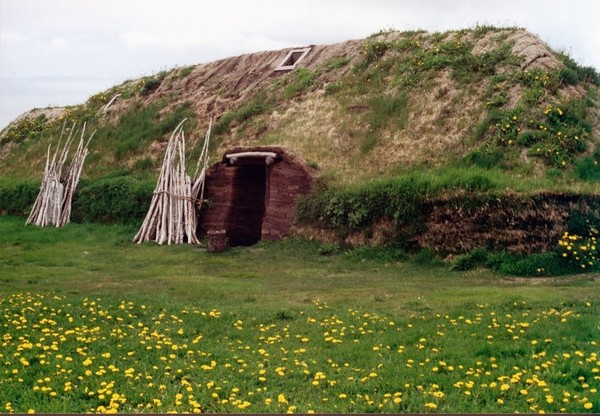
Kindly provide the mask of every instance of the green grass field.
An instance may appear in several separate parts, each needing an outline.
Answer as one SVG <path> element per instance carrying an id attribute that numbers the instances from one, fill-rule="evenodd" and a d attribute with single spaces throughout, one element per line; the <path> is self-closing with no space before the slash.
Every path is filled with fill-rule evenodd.
<path id="1" fill-rule="evenodd" d="M 270 413 L 377 412 L 597 412 L 600 407 L 597 390 L 600 384 L 599 327 L 600 282 L 595 274 L 528 279 L 499 275 L 486 270 L 454 272 L 444 262 L 415 257 L 398 261 L 382 252 L 327 253 L 316 243 L 294 239 L 212 254 L 193 246 L 134 245 L 129 242 L 136 230 L 132 227 L 75 224 L 59 230 L 25 227 L 23 218 L 2 216 L 0 220 L 0 412 L 266 412 Z"/>

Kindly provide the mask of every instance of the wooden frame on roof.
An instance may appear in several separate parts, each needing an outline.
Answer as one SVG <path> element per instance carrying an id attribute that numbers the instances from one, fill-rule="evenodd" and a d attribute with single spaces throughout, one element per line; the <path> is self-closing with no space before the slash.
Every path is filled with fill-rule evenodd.
<path id="1" fill-rule="evenodd" d="M 299 62 L 303 60 L 310 51 L 312 47 L 304 47 L 306 48 L 291 49 L 285 57 L 275 69 L 275 71 L 286 71 L 293 70 Z"/>

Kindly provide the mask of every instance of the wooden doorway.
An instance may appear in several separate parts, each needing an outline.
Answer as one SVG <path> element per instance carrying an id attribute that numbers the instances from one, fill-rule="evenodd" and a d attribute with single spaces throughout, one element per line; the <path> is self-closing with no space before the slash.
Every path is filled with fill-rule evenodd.
<path id="1" fill-rule="evenodd" d="M 232 201 L 227 221 L 229 225 L 228 234 L 230 244 L 236 246 L 248 246 L 257 243 L 261 238 L 263 220 L 265 212 L 265 202 L 267 191 L 267 166 L 263 159 L 258 159 L 236 165 L 232 185 Z"/>

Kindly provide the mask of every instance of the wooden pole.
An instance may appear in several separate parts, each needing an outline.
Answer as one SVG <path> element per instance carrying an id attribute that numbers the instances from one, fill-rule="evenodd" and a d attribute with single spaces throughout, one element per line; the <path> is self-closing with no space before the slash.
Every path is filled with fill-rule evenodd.
<path id="1" fill-rule="evenodd" d="M 210 122 L 193 178 L 187 174 L 186 159 L 186 137 L 183 129 L 184 119 L 173 131 L 167 144 L 163 161 L 148 212 L 140 228 L 134 237 L 133 242 L 139 244 L 148 241 L 154 241 L 160 244 L 181 244 L 185 242 L 192 244 L 199 244 L 196 234 L 197 222 L 197 196 L 204 193 L 204 184 L 208 162 L 208 150 L 212 121 Z"/>
<path id="2" fill-rule="evenodd" d="M 48 146 L 45 168 L 39 192 L 26 223 L 41 226 L 52 225 L 58 227 L 62 226 L 70 222 L 72 198 L 80 177 L 85 159 L 88 153 L 88 146 L 94 134 L 93 132 L 87 141 L 84 140 L 85 130 L 85 124 L 83 125 L 80 142 L 64 176 L 63 169 L 67 160 L 70 148 L 75 136 L 75 124 L 71 129 L 61 151 L 61 141 L 65 131 L 65 123 L 63 128 L 59 137 L 56 148 L 51 159 L 51 145 Z"/>

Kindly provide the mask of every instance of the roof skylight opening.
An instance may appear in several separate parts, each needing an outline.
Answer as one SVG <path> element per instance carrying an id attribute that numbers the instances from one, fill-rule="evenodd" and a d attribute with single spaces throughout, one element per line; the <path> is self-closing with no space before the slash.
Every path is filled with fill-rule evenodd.
<path id="1" fill-rule="evenodd" d="M 293 70 L 300 61 L 302 61 L 312 48 L 308 47 L 307 48 L 295 49 L 291 50 L 281 62 L 275 70 L 276 71 L 286 71 Z"/>

